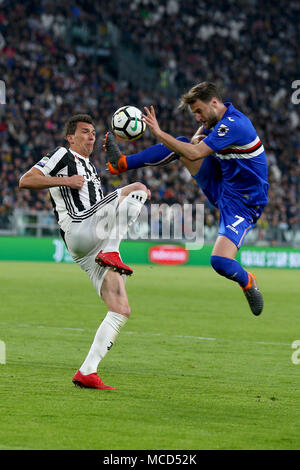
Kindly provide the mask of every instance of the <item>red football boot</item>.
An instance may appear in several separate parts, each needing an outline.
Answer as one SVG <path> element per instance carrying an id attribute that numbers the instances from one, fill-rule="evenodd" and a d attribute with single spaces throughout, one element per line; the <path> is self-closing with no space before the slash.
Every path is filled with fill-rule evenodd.
<path id="1" fill-rule="evenodd" d="M 78 370 L 74 376 L 72 380 L 76 387 L 77 386 L 78 386 L 82 388 L 93 388 L 103 390 L 116 390 L 116 389 L 108 385 L 104 384 L 100 377 L 95 373 L 84 375 Z"/>
<path id="2" fill-rule="evenodd" d="M 119 272 L 120 274 L 131 275 L 134 271 L 128 266 L 123 263 L 118 252 L 110 252 L 104 253 L 103 254 L 102 249 L 98 254 L 95 259 L 96 263 L 104 267 L 110 267 L 114 268 L 114 270 Z"/>

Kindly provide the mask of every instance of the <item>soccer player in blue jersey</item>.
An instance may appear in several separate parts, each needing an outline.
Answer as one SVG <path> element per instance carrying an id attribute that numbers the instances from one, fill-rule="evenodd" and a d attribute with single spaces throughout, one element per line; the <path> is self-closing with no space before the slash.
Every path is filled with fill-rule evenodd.
<path id="1" fill-rule="evenodd" d="M 153 106 L 145 109 L 144 119 L 151 132 L 161 143 L 153 146 L 139 153 L 127 156 L 121 154 L 113 135 L 109 132 L 106 136 L 104 147 L 108 154 L 108 165 L 110 173 L 120 173 L 127 170 L 144 166 L 165 164 L 177 158 L 185 165 L 210 202 L 219 209 L 220 218 L 218 236 L 211 255 L 211 264 L 217 273 L 239 284 L 243 290 L 253 314 L 259 316 L 263 309 L 263 298 L 258 288 L 255 275 L 247 272 L 235 258 L 247 234 L 256 223 L 268 201 L 268 176 L 266 155 L 262 144 L 250 120 L 229 102 L 224 103 L 216 85 L 209 82 L 201 82 L 181 97 L 180 108 L 189 108 L 201 125 L 191 140 L 184 137 L 175 138 L 160 129 Z"/>

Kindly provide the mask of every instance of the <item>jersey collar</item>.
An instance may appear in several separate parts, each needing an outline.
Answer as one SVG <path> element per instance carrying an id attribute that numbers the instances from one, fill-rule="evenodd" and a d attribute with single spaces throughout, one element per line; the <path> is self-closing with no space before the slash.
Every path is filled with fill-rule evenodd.
<path id="1" fill-rule="evenodd" d="M 85 161 L 89 161 L 89 157 L 85 157 L 74 151 L 70 149 L 68 150 L 76 157 L 84 160 Z"/>
<path id="2" fill-rule="evenodd" d="M 226 117 L 232 113 L 235 109 L 232 103 L 230 102 L 225 102 L 224 104 L 227 108 L 227 109 L 224 114 L 222 118 L 222 120 L 225 116 Z"/>
<path id="3" fill-rule="evenodd" d="M 207 129 L 203 126 L 204 130 L 207 132 L 214 129 L 223 119 L 232 113 L 235 109 L 232 103 L 230 102 L 224 102 L 224 106 L 225 105 L 227 109 L 222 117 L 218 123 L 213 128 L 209 130 Z"/>

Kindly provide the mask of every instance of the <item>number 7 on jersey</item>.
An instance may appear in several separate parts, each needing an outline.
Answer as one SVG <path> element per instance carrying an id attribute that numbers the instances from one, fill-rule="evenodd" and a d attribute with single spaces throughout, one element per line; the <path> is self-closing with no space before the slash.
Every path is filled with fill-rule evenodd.
<path id="1" fill-rule="evenodd" d="M 237 215 L 235 217 L 237 220 L 233 223 L 230 225 L 233 227 L 235 227 L 241 223 L 246 219 L 242 217 L 241 217 Z"/>

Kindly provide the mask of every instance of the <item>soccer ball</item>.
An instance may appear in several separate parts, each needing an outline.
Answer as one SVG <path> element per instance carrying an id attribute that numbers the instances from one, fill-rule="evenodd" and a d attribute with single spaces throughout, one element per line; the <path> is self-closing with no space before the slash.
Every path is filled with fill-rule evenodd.
<path id="1" fill-rule="evenodd" d="M 137 107 L 127 105 L 120 108 L 113 114 L 111 123 L 112 129 L 114 133 L 123 139 L 128 141 L 137 140 L 142 136 L 146 129 L 146 125 L 142 119 L 142 113 Z"/>

